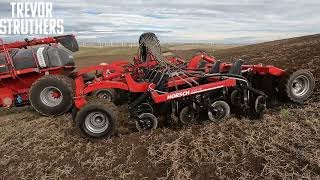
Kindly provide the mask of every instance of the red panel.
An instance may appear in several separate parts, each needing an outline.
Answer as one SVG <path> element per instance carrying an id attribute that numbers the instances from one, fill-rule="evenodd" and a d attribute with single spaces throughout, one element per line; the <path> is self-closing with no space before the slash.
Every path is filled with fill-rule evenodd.
<path id="1" fill-rule="evenodd" d="M 269 69 L 269 73 L 276 76 L 280 76 L 284 75 L 285 71 L 281 69 L 277 68 L 273 66 L 267 66 Z"/>
<path id="2" fill-rule="evenodd" d="M 202 59 L 202 55 L 199 55 L 195 56 L 191 59 L 189 64 L 187 68 L 193 69 L 191 68 L 197 68 L 199 63 Z"/>
<path id="3" fill-rule="evenodd" d="M 214 57 L 211 57 L 207 55 L 205 55 L 204 54 L 203 59 L 208 62 L 213 64 L 216 60 Z"/>
<path id="4" fill-rule="evenodd" d="M 126 74 L 125 77 L 126 80 L 128 85 L 128 90 L 129 88 L 130 92 L 146 92 L 148 90 L 150 83 L 142 82 L 138 82 L 134 81 L 134 80 L 130 74 Z"/>
<path id="5" fill-rule="evenodd" d="M 79 76 L 75 79 L 76 91 L 75 93 L 76 97 L 79 97 L 84 95 L 83 91 L 85 87 L 84 86 L 84 81 L 82 76 Z"/>
<path id="6" fill-rule="evenodd" d="M 205 54 L 202 54 L 195 56 L 191 59 L 189 64 L 187 68 L 193 69 L 198 67 L 200 61 L 203 60 L 204 60 L 210 63 L 214 63 L 216 61 L 215 58 L 209 56 Z"/>

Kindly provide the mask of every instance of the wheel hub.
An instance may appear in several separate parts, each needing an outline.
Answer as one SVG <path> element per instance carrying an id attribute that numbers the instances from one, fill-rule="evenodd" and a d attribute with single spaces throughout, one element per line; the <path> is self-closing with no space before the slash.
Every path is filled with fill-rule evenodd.
<path id="1" fill-rule="evenodd" d="M 139 115 L 137 120 L 136 121 L 136 126 L 139 131 L 145 131 L 149 130 L 154 129 L 156 128 L 158 123 L 156 118 L 153 114 L 149 113 L 144 113 L 140 115 Z"/>
<path id="2" fill-rule="evenodd" d="M 63 99 L 63 96 L 61 91 L 58 88 L 51 86 L 43 89 L 40 93 L 40 98 L 43 104 L 46 104 L 44 105 L 52 107 L 60 105 Z"/>
<path id="3" fill-rule="evenodd" d="M 112 101 L 112 99 L 111 95 L 107 92 L 102 92 L 98 94 L 98 97 L 105 99 L 110 102 Z"/>
<path id="4" fill-rule="evenodd" d="M 301 97 L 299 96 L 303 96 L 309 91 L 310 87 L 310 83 L 309 80 L 306 76 L 302 75 L 299 76 L 293 81 L 292 86 L 292 93 L 296 96 Z"/>
<path id="5" fill-rule="evenodd" d="M 180 121 L 183 122 L 181 123 L 187 125 L 193 122 L 194 119 L 195 121 L 195 113 L 194 109 L 188 106 L 184 107 L 181 111 L 179 117 L 180 117 Z"/>
<path id="6" fill-rule="evenodd" d="M 228 104 L 226 102 L 222 101 L 216 101 L 208 107 L 208 116 L 211 121 L 216 122 L 223 120 L 229 116 L 230 114 L 230 108 Z"/>
<path id="7" fill-rule="evenodd" d="M 100 112 L 91 112 L 85 119 L 85 125 L 88 130 L 93 133 L 101 133 L 105 131 L 108 127 L 109 125 L 109 121 L 105 114 Z"/>
<path id="8" fill-rule="evenodd" d="M 139 120 L 139 121 L 141 125 L 144 130 L 147 130 L 152 128 L 151 120 L 147 118 L 146 118 Z"/>
<path id="9" fill-rule="evenodd" d="M 194 113 L 190 112 L 189 113 L 185 115 L 184 120 L 184 122 L 191 122 L 194 118 Z"/>
<path id="10" fill-rule="evenodd" d="M 221 107 L 219 106 L 214 108 L 214 113 L 217 119 L 218 118 L 219 119 L 223 117 L 224 115 L 224 109 Z"/>

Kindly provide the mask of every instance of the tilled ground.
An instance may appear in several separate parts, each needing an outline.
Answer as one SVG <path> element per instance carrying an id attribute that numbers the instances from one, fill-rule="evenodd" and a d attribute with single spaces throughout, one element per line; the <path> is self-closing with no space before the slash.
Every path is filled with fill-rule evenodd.
<path id="1" fill-rule="evenodd" d="M 110 139 L 91 140 L 81 137 L 68 114 L 57 118 L 41 117 L 30 108 L 17 109 L 14 113 L 5 111 L 0 116 L 1 120 L 0 125 L 0 158 L 0 174 L 5 179 L 14 179 L 18 178 L 29 179 L 35 178 L 40 179 L 91 179 L 96 178 L 119 179 L 141 179 L 170 178 L 185 179 L 232 178 L 249 179 L 266 177 L 271 178 L 319 178 L 320 172 L 320 152 L 319 148 L 320 142 L 320 103 L 311 103 L 302 107 L 283 107 L 279 110 L 267 113 L 263 120 L 255 121 L 233 118 L 219 124 L 204 122 L 187 127 L 172 129 L 162 128 L 149 133 L 141 133 L 129 131 L 122 127 L 116 136 Z"/>
<path id="2" fill-rule="evenodd" d="M 121 126 L 118 130 L 116 135 L 110 139 L 101 139 L 95 140 L 83 138 L 75 127 L 70 114 L 54 118 L 40 116 L 30 107 L 17 108 L 10 110 L 0 110 L 0 179 L 112 179 L 173 179 L 231 179 L 250 179 L 257 178 L 280 179 L 316 179 L 320 178 L 320 106 L 319 97 L 316 95 L 304 105 L 300 106 L 289 104 L 269 110 L 262 120 L 249 120 L 245 117 L 239 118 L 234 117 L 219 124 L 202 121 L 189 127 L 161 128 L 149 133 L 140 133 L 129 130 L 126 123 L 127 117 L 125 106 L 119 107 L 118 121 Z M 310 68 L 318 81 L 320 73 L 319 49 L 317 43 L 318 36 L 296 39 L 235 48 L 215 52 L 219 58 L 228 60 L 245 55 L 252 62 L 261 62 L 287 68 Z M 187 56 L 196 50 L 190 50 L 177 52 Z M 319 84 L 317 84 L 316 94 L 319 94 Z"/>

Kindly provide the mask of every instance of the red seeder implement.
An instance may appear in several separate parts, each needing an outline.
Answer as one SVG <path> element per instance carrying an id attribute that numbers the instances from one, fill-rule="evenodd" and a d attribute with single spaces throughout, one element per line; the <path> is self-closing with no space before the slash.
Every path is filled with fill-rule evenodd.
<path id="1" fill-rule="evenodd" d="M 120 99 L 127 98 L 128 108 L 130 115 L 130 119 L 134 121 L 138 130 L 147 130 L 156 128 L 158 123 L 157 116 L 162 115 L 167 115 L 167 121 L 179 122 L 186 124 L 193 122 L 200 112 L 206 111 L 211 121 L 219 121 L 228 117 L 230 113 L 230 107 L 240 107 L 249 110 L 252 114 L 260 116 L 265 108 L 268 101 L 273 102 L 275 96 L 286 97 L 296 102 L 302 102 L 311 95 L 314 85 L 314 80 L 312 75 L 309 71 L 301 70 L 291 74 L 274 66 L 252 65 L 243 65 L 244 61 L 239 60 L 232 64 L 223 63 L 203 53 L 193 58 L 188 64 L 178 58 L 164 58 L 161 53 L 160 45 L 155 35 L 151 33 L 145 33 L 140 38 L 139 42 L 140 46 L 138 55 L 134 59 L 134 64 L 124 63 L 114 63 L 109 65 L 90 67 L 79 71 L 76 80 L 76 90 L 75 107 L 79 110 L 75 116 L 76 123 L 83 134 L 93 137 L 111 136 L 115 127 L 115 118 L 111 112 L 117 108 L 111 108 L 111 103 L 103 103 L 97 104 L 96 100 L 88 103 L 88 95 L 93 94 L 116 103 Z M 94 76 L 89 79 L 85 78 L 89 72 L 95 72 Z"/>

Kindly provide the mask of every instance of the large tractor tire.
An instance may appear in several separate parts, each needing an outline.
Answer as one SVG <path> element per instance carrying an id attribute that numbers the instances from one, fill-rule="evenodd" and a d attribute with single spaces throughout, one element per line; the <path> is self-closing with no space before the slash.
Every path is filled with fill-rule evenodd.
<path id="1" fill-rule="evenodd" d="M 114 104 L 103 99 L 93 98 L 91 98 L 85 106 L 80 109 L 77 113 L 75 118 L 76 124 L 82 135 L 93 138 L 97 138 L 108 137 L 112 136 L 114 134 L 116 127 L 116 118 L 118 115 L 117 111 L 117 107 Z"/>
<path id="2" fill-rule="evenodd" d="M 159 41 L 157 37 L 154 33 L 148 32 L 147 33 L 143 33 L 140 37 L 139 40 L 139 44 L 142 44 L 144 40 L 145 42 L 146 40 L 152 42 L 154 42 L 156 46 L 159 50 L 160 53 L 161 51 L 161 47 Z"/>
<path id="3" fill-rule="evenodd" d="M 36 111 L 43 115 L 48 116 L 57 116 L 69 111 L 72 107 L 74 102 L 73 100 L 74 94 L 74 81 L 66 76 L 60 75 L 48 75 L 41 78 L 34 82 L 30 89 L 29 94 L 29 99 L 31 104 Z"/>
<path id="4" fill-rule="evenodd" d="M 156 52 L 161 53 L 161 47 L 159 41 L 157 37 L 154 33 L 150 33 L 144 33 L 140 36 L 139 41 L 139 53 L 143 62 L 145 62 L 147 61 L 148 53 L 150 47 L 148 46 L 152 45 L 153 47 L 152 51 L 158 51 Z"/>
<path id="5" fill-rule="evenodd" d="M 281 83 L 281 89 L 280 87 L 281 94 L 290 100 L 296 103 L 302 103 L 306 100 L 312 95 L 314 87 L 315 87 L 315 80 L 313 75 L 309 70 L 301 69 L 303 70 L 299 70 L 292 73 L 287 73 L 285 77 L 284 75 L 282 82 Z"/>

